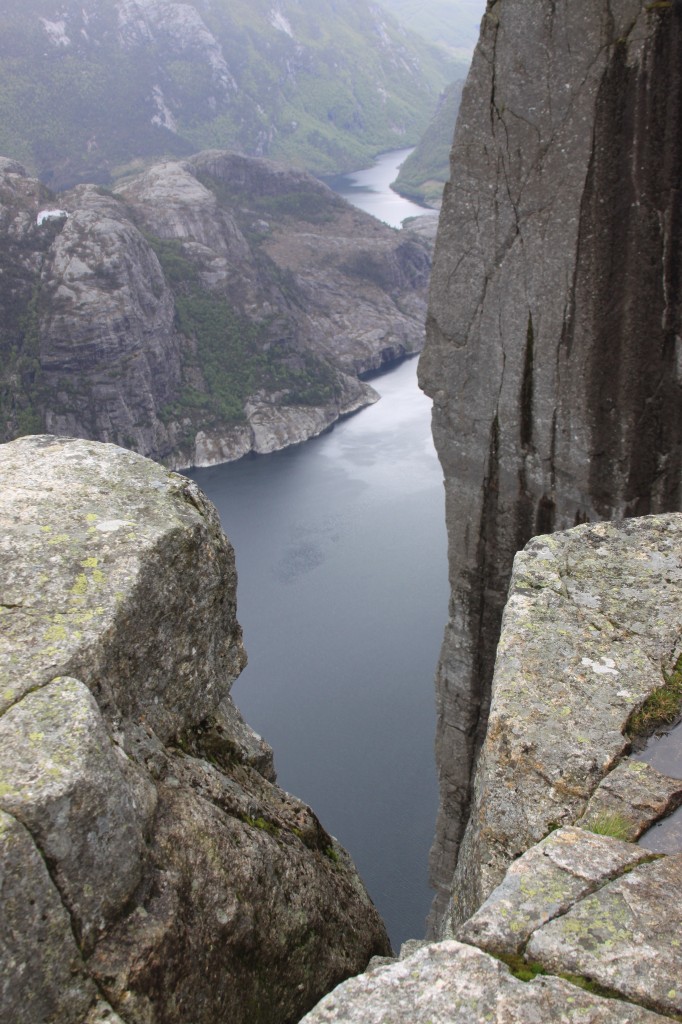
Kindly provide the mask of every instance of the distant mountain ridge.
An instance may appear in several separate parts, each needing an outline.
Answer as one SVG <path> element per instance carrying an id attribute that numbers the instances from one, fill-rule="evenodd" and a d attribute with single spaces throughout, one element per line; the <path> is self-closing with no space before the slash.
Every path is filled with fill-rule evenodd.
<path id="1" fill-rule="evenodd" d="M 4 0 L 0 14 L 0 152 L 17 159 L 52 188 L 61 189 L 83 181 L 105 182 L 135 167 L 134 160 L 187 155 L 205 147 L 220 147 L 280 160 L 320 173 L 365 166 L 377 152 L 416 142 L 455 66 L 445 53 L 404 28 L 381 7 L 366 0 L 189 0 Z"/>
<path id="2" fill-rule="evenodd" d="M 450 167 L 449 161 L 453 135 L 460 105 L 464 81 L 458 80 L 450 85 L 442 95 L 436 112 L 418 144 L 401 166 L 396 180 L 391 187 L 398 193 L 417 202 L 435 206 L 439 206 L 442 196 L 444 184 L 449 179 Z"/>

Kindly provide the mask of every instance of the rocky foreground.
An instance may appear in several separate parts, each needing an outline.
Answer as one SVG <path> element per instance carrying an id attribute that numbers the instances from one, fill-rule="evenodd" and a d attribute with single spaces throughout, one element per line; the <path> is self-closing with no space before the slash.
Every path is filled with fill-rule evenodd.
<path id="1" fill-rule="evenodd" d="M 212 465 L 253 452 L 267 453 L 319 434 L 339 418 L 376 400 L 376 392 L 358 377 L 422 349 L 431 246 L 418 235 L 389 228 L 346 203 L 312 176 L 233 154 L 211 150 L 184 161 L 160 163 L 111 192 L 86 184 L 56 197 L 14 161 L 0 161 L 0 440 L 43 431 L 116 443 L 173 466 Z"/>
<path id="2" fill-rule="evenodd" d="M 246 660 L 235 609 L 234 555 L 214 510 L 194 484 L 132 453 L 92 442 L 35 436 L 0 446 L 0 1017 L 13 1024 L 213 1024 L 292 1024 L 338 981 L 363 969 L 372 954 L 390 952 L 385 930 L 345 851 L 325 831 L 310 808 L 275 786 L 271 750 L 244 723 L 229 697 L 230 686 Z"/>
<path id="3" fill-rule="evenodd" d="M 682 852 L 658 856 L 634 840 L 682 803 L 682 780 L 666 777 L 631 754 L 634 714 L 664 685 L 682 653 L 682 514 L 583 527 L 534 540 L 516 560 L 496 663 L 489 726 L 475 774 L 473 804 L 440 943 L 407 944 L 402 961 L 377 961 L 376 969 L 341 985 L 304 1018 L 305 1024 L 470 1024 L 487 1021 L 509 1024 L 561 1021 L 565 1024 L 660 1024 L 682 1016 Z"/>

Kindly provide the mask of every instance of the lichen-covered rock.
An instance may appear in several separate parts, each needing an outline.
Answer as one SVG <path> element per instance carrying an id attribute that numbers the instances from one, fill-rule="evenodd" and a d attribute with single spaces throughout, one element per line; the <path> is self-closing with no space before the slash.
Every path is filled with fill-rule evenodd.
<path id="1" fill-rule="evenodd" d="M 63 677 L 25 696 L 0 716 L 0 806 L 27 826 L 52 870 L 52 876 L 70 910 L 72 924 L 84 950 L 91 950 L 99 934 L 118 917 L 142 879 L 145 844 L 132 793 L 121 772 L 112 740 L 108 735 L 94 698 L 81 682 Z"/>
<path id="2" fill-rule="evenodd" d="M 457 930 L 457 939 L 498 955 L 516 955 L 522 952 L 532 934 L 546 922 L 563 914 L 582 897 L 592 893 L 610 879 L 650 857 L 647 851 L 627 843 L 571 828 L 564 828 L 555 832 L 513 862 L 503 880 L 476 913 Z"/>
<path id="3" fill-rule="evenodd" d="M 664 684 L 664 675 L 677 661 L 682 605 L 682 514 L 673 514 L 577 527 L 567 532 L 534 538 L 516 558 L 497 654 L 488 727 L 476 768 L 471 811 L 453 881 L 450 929 L 465 921 L 501 881 L 510 862 L 560 824 L 572 824 L 581 817 L 594 790 L 629 749 L 628 721 L 649 694 Z"/>
<path id="4" fill-rule="evenodd" d="M 88 977 L 80 951 L 75 941 L 68 912 L 29 831 L 16 819 L 0 809 L 0 965 L 0 1014 L 2 1020 L 12 1024 L 34 1024 L 38 1021 L 59 1024 L 81 1024 L 96 996 L 96 988 Z"/>
<path id="5" fill-rule="evenodd" d="M 518 980 L 504 963 L 470 946 L 449 940 L 424 947 L 412 957 L 345 982 L 326 997 L 313 1011 L 303 1018 L 301 1024 L 452 1024 L 528 1024 L 559 1020 L 564 1024 L 663 1024 L 670 1021 L 639 1006 L 594 995 L 557 977 L 538 977 L 530 982 Z"/>
<path id="6" fill-rule="evenodd" d="M 271 752 L 233 707 L 228 692 L 245 659 L 236 615 L 234 556 L 214 510 L 194 484 L 130 452 L 106 444 L 42 436 L 0 446 L 0 655 L 0 1018 L 23 1024 L 98 1024 L 119 1019 L 126 1024 L 283 1024 L 294 1021 L 336 982 L 364 968 L 371 955 L 391 952 L 386 933 L 348 857 L 307 806 L 275 786 Z"/>
<path id="7" fill-rule="evenodd" d="M 548 969 L 573 973 L 587 978 L 625 997 L 663 1013 L 680 1014 L 682 1010 L 682 957 L 681 953 L 682 911 L 679 894 L 682 883 L 682 855 L 673 855 L 639 866 L 579 902 L 566 914 L 537 931 L 528 944 L 527 957 L 538 962 Z"/>

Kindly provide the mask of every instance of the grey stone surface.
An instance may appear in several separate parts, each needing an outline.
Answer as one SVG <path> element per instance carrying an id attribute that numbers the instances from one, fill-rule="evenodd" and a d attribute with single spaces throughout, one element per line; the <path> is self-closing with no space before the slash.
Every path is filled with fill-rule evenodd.
<path id="1" fill-rule="evenodd" d="M 536 538 L 516 557 L 497 655 L 487 732 L 476 768 L 471 812 L 453 882 L 452 927 L 466 920 L 501 881 L 510 862 L 544 836 L 553 826 L 575 822 L 583 813 L 592 793 L 628 749 L 627 722 L 649 693 L 664 683 L 663 673 L 676 662 L 682 618 L 682 515 L 676 514 L 577 527 L 564 533 Z"/>
<path id="2" fill-rule="evenodd" d="M 0 811 L 0 1000 L 0 1020 L 11 1024 L 82 1024 L 95 995 L 95 987 L 89 979 L 72 931 L 70 918 L 51 879 L 42 856 L 27 829 L 10 815 Z"/>
<path id="3" fill-rule="evenodd" d="M 47 862 L 68 910 L 75 933 L 85 950 L 91 950 L 98 936 L 120 913 L 141 881 L 146 848 L 130 790 L 119 767 L 112 740 L 107 733 L 94 698 L 80 681 L 63 677 L 26 696 L 0 717 L 0 808 L 16 817 L 29 829 Z"/>
<path id="4" fill-rule="evenodd" d="M 583 816 L 575 823 L 584 828 L 607 825 L 609 821 L 622 828 L 622 838 L 632 841 L 636 840 L 655 822 L 671 813 L 682 804 L 682 780 L 668 777 L 649 764 L 632 757 L 624 760 L 607 775 L 594 792 Z"/>
<path id="5" fill-rule="evenodd" d="M 682 855 L 673 855 L 636 867 L 630 872 L 606 885 L 598 892 L 580 901 L 564 916 L 544 926 L 532 938 L 527 947 L 526 956 L 553 971 L 571 972 L 587 978 L 625 997 L 663 1013 L 680 1014 L 682 1010 L 682 905 L 679 896 L 682 886 Z"/>
<path id="6" fill-rule="evenodd" d="M 391 953 L 385 930 L 348 856 L 305 804 L 275 786 L 271 750 L 242 720 L 228 693 L 245 659 L 236 612 L 234 556 L 214 510 L 194 484 L 134 454 L 107 444 L 42 436 L 0 445 L 0 865 L 0 1018 L 19 1024 L 217 1024 L 277 1024 L 295 1020 L 337 982 L 364 968 L 372 955 Z"/>
<path id="7" fill-rule="evenodd" d="M 634 1005 L 593 995 L 561 979 L 539 977 L 528 983 L 518 980 L 502 962 L 470 946 L 448 940 L 426 947 L 408 959 L 347 981 L 325 997 L 313 1011 L 303 1018 L 301 1024 L 483 1024 L 490 1021 L 499 1024 L 532 1024 L 551 1021 L 563 1024 L 661 1024 L 669 1019 Z"/>
<path id="8" fill-rule="evenodd" d="M 94 442 L 46 438 L 20 440 L 0 447 L 0 550 L 2 557 L 0 713 L 29 692 L 66 673 L 88 685 L 114 730 L 124 718 L 146 724 L 163 741 L 204 719 L 228 692 L 245 659 L 235 608 L 236 574 L 232 550 L 221 529 L 217 513 L 192 482 L 130 452 Z"/>
<path id="9" fill-rule="evenodd" d="M 495 649 L 514 553 L 532 537 L 589 521 L 680 509 L 681 428 L 678 347 L 680 308 L 679 234 L 675 226 L 682 146 L 677 126 L 682 105 L 682 25 L 677 4 L 644 4 L 637 0 L 495 0 L 487 5 L 480 40 L 463 96 L 440 219 L 420 377 L 434 401 L 434 436 L 445 475 L 452 598 L 438 675 L 438 756 L 442 806 L 432 860 L 432 881 L 440 889 L 435 917 L 443 918 L 469 801 L 472 763 L 485 733 Z"/>
<path id="10" fill-rule="evenodd" d="M 574 903 L 593 892 L 607 881 L 648 858 L 648 852 L 630 844 L 573 828 L 564 828 L 555 832 L 512 863 L 503 880 L 474 915 L 457 930 L 457 939 L 495 954 L 504 955 L 520 955 L 533 933 L 549 921 L 567 912 Z"/>

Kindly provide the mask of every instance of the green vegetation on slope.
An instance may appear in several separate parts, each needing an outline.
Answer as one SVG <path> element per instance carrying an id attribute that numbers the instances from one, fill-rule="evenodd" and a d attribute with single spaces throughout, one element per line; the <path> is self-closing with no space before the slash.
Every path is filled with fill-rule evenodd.
<path id="1" fill-rule="evenodd" d="M 418 145 L 402 165 L 397 179 L 393 186 L 400 194 L 418 202 L 437 205 L 440 201 L 444 184 L 449 178 L 449 156 L 464 83 L 460 80 L 447 87 L 441 99 L 437 111 Z"/>
<path id="2" fill-rule="evenodd" d="M 417 141 L 422 127 L 435 107 L 439 92 L 454 73 L 454 63 L 442 52 L 402 28 L 367 0 L 281 0 L 275 16 L 270 0 L 196 0 L 154 8 L 118 7 L 113 0 L 90 0 L 63 5 L 53 0 L 5 0 L 0 16 L 0 152 L 19 160 L 57 189 L 85 180 L 106 182 L 139 158 L 182 154 L 209 147 L 238 149 L 248 154 L 282 159 L 320 173 L 349 169 L 369 161 L 379 151 Z"/>
<path id="3" fill-rule="evenodd" d="M 185 378 L 196 382 L 185 386 L 178 399 L 163 410 L 168 420 L 188 417 L 203 426 L 221 423 L 237 423 L 244 420 L 244 403 L 255 391 L 277 392 L 281 404 L 318 405 L 333 401 L 337 394 L 336 376 L 331 366 L 309 353 L 292 355 L 284 344 L 263 346 L 268 324 L 257 325 L 237 313 L 224 296 L 209 291 L 202 286 L 197 268 L 184 254 L 181 241 L 146 236 L 156 253 L 168 283 L 174 293 L 178 329 L 194 343 L 194 348 L 186 351 Z"/>

